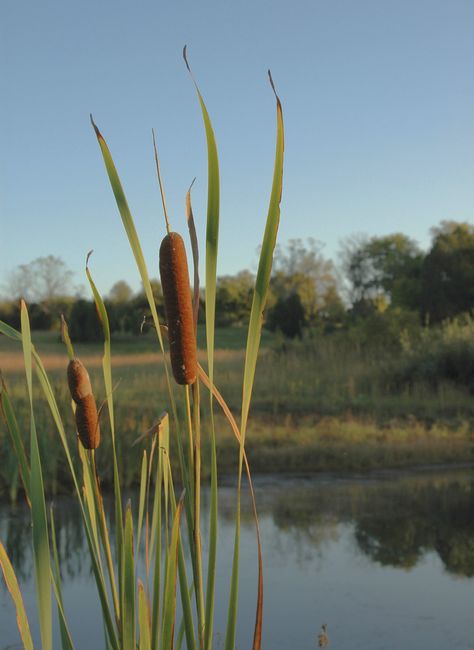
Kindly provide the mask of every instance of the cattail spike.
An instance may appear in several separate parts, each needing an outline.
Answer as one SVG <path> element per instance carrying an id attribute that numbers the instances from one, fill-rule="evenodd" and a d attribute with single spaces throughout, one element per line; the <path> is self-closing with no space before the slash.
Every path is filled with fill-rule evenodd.
<path id="1" fill-rule="evenodd" d="M 85 397 L 92 394 L 92 389 L 89 375 L 85 367 L 78 358 L 72 358 L 68 365 L 67 374 L 69 387 L 72 399 L 77 403 Z"/>
<path id="2" fill-rule="evenodd" d="M 76 404 L 75 417 L 77 431 L 82 444 L 85 449 L 95 449 L 99 446 L 100 440 L 99 416 L 88 372 L 82 362 L 77 358 L 72 358 L 68 365 L 67 372 L 68 382 L 71 396 Z"/>
<path id="3" fill-rule="evenodd" d="M 76 407 L 75 417 L 77 430 L 80 440 L 85 449 L 96 449 L 100 443 L 100 433 L 99 418 L 96 403 L 92 394 L 89 394 L 79 401 Z"/>
<path id="4" fill-rule="evenodd" d="M 185 246 L 182 237 L 177 233 L 171 232 L 163 239 L 160 249 L 160 275 L 164 298 L 165 310 L 168 328 L 168 333 L 172 370 L 177 384 L 186 385 L 194 383 L 197 375 L 197 357 L 196 344 L 188 269 Z"/>

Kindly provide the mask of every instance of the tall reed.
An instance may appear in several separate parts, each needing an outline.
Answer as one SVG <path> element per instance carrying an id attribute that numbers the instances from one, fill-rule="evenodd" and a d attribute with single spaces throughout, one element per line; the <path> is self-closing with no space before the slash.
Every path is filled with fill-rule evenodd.
<path id="1" fill-rule="evenodd" d="M 6 385 L 2 381 L 2 409 L 10 432 L 24 490 L 31 508 L 38 615 L 42 650 L 52 650 L 52 593 L 56 604 L 62 650 L 75 648 L 68 624 L 67 603 L 63 600 L 53 509 L 48 520 L 36 426 L 33 389 L 40 388 L 48 404 L 58 434 L 81 513 L 104 625 L 104 645 L 107 650 L 169 650 L 185 646 L 190 650 L 210 650 L 213 646 L 214 595 L 218 532 L 217 521 L 218 493 L 216 440 L 214 422 L 214 401 L 222 408 L 237 441 L 238 477 L 236 528 L 225 648 L 235 648 L 238 593 L 241 474 L 245 467 L 252 498 L 258 548 L 257 606 L 252 647 L 257 650 L 261 647 L 263 612 L 263 565 L 257 513 L 251 475 L 245 450 L 245 436 L 261 331 L 261 315 L 264 310 L 278 225 L 283 163 L 283 126 L 281 106 L 277 96 L 277 141 L 272 189 L 250 320 L 242 392 L 241 422 L 240 427 L 214 382 L 214 323 L 219 220 L 219 169 L 215 137 L 204 101 L 193 77 L 204 123 L 208 155 L 208 187 L 206 241 L 206 321 L 208 373 L 198 364 L 196 353 L 196 328 L 199 293 L 198 256 L 190 194 L 186 198 L 188 223 L 192 243 L 195 281 L 193 306 L 182 236 L 170 231 L 156 148 L 156 161 L 168 231 L 160 249 L 160 269 L 166 308 L 167 328 L 159 320 L 144 257 L 129 207 L 108 146 L 91 117 L 116 202 L 141 278 L 153 319 L 166 377 L 167 406 L 158 403 L 156 424 L 136 441 L 143 445 L 138 502 L 134 507 L 136 525 L 131 505 L 122 503 L 121 479 L 117 457 L 110 328 L 104 302 L 94 282 L 87 257 L 86 273 L 103 327 L 104 343 L 102 366 L 112 447 L 112 458 L 101 458 L 99 416 L 88 373 L 75 355 L 65 320 L 61 326 L 69 360 L 67 375 L 77 432 L 75 440 L 65 428 L 55 393 L 31 338 L 27 306 L 21 303 L 21 332 L 0 321 L 0 332 L 23 345 L 30 410 L 30 449 L 26 452 Z M 204 580 L 201 538 L 201 432 L 200 411 L 201 389 L 209 395 L 210 407 L 211 497 L 207 575 Z M 18 582 L 4 548 L 0 542 L 0 564 L 17 613 L 18 626 L 25 649 L 33 648 L 32 637 Z M 115 541 L 109 529 L 103 503 L 98 459 L 113 465 L 115 522 Z M 174 437 L 183 492 L 178 496 L 171 469 L 170 436 Z M 140 575 L 136 558 L 142 544 L 146 569 Z M 77 445 L 79 463 L 74 462 L 71 444 Z M 181 603 L 180 621 L 176 621 L 178 592 Z M 179 418 L 181 399 L 184 405 L 184 422 Z M 189 552 L 191 575 L 184 558 Z M 117 550 L 116 562 L 112 554 L 113 541 Z M 171 373 L 166 351 L 170 347 Z M 184 49 L 185 63 L 191 73 Z"/>

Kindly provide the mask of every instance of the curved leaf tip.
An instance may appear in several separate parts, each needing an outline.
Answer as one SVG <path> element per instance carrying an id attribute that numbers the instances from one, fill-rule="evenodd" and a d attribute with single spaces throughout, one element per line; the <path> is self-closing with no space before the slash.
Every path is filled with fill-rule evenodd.
<path id="1" fill-rule="evenodd" d="M 191 74 L 192 74 L 187 58 L 187 45 L 185 44 L 183 48 L 183 57 L 188 70 Z"/>
<path id="2" fill-rule="evenodd" d="M 277 94 L 275 86 L 270 69 L 269 68 L 267 72 L 268 74 L 269 80 L 273 91 L 275 95 L 278 105 L 281 111 L 281 103 L 278 94 Z"/>
<path id="3" fill-rule="evenodd" d="M 103 137 L 93 118 L 92 113 L 90 115 L 90 120 L 95 132 L 96 136 L 98 139 L 99 140 L 103 139 Z"/>

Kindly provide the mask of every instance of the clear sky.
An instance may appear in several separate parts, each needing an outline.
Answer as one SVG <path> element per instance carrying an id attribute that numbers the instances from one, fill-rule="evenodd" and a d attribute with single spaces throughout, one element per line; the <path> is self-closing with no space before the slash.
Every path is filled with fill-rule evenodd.
<path id="1" fill-rule="evenodd" d="M 158 247 L 165 230 L 153 162 L 150 128 L 156 128 L 172 228 L 185 232 L 184 198 L 188 185 L 196 175 L 193 204 L 201 243 L 204 235 L 207 176 L 205 141 L 199 106 L 181 56 L 184 43 L 214 124 L 221 166 L 221 228 L 218 274 L 234 273 L 243 268 L 255 268 L 257 247 L 263 231 L 272 176 L 275 135 L 275 104 L 265 71 L 270 67 L 283 105 L 286 133 L 286 151 L 280 239 L 313 237 L 325 243 L 325 254 L 335 259 L 342 239 L 354 233 L 385 234 L 401 230 L 426 247 L 429 243 L 429 228 L 443 219 L 474 220 L 474 2 L 470 0 L 205 0 L 196 1 L 64 0 L 2 0 L 0 7 L 0 284 L 15 266 L 49 254 L 60 256 L 76 274 L 76 283 L 86 285 L 83 270 L 86 253 L 94 248 L 92 267 L 97 284 L 105 294 L 116 280 L 126 279 L 136 290 L 139 280 L 89 121 L 91 111 L 110 147 L 123 182 L 152 276 L 158 274 Z"/>

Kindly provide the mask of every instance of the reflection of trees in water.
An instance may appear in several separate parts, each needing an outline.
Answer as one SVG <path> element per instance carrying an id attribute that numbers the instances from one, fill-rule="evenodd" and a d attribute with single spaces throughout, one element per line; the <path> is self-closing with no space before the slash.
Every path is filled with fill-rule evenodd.
<path id="1" fill-rule="evenodd" d="M 318 506 L 319 493 L 312 490 L 307 494 L 305 489 L 305 494 L 297 495 L 291 500 L 286 498 L 275 500 L 271 512 L 275 525 L 286 533 L 286 537 L 291 536 L 291 545 L 299 562 L 307 560 L 315 551 L 320 555 L 324 546 L 339 540 L 339 531 L 338 524 L 340 519 L 337 513 L 321 506 L 321 501 Z M 287 496 L 291 495 L 293 490 L 289 489 Z M 278 545 L 278 537 L 275 544 Z"/>
<path id="2" fill-rule="evenodd" d="M 72 579 L 81 575 L 92 574 L 91 564 L 79 509 L 72 499 L 61 497 L 53 506 L 56 533 L 61 574 L 62 578 Z M 20 583 L 29 581 L 33 576 L 32 539 L 30 509 L 24 504 L 11 508 L 0 509 L 0 538 L 4 544 L 17 576 Z M 109 516 L 108 520 L 109 530 L 112 524 Z M 2 588 L 5 588 L 4 581 L 0 581 Z"/>
<path id="3" fill-rule="evenodd" d="M 425 490 L 404 490 L 393 493 L 384 489 L 374 494 L 370 511 L 363 511 L 355 517 L 355 535 L 359 548 L 374 561 L 384 565 L 388 565 L 407 569 L 415 566 L 421 557 L 434 546 L 435 528 L 435 511 L 430 509 L 425 500 L 432 501 L 432 495 L 431 488 Z M 423 514 L 428 507 L 427 517 Z"/>
<path id="4" fill-rule="evenodd" d="M 259 509 L 261 514 L 271 512 L 275 525 L 300 541 L 303 535 L 306 543 L 317 549 L 330 537 L 336 535 L 335 523 L 354 523 L 355 539 L 360 550 L 375 562 L 396 567 L 412 568 L 428 550 L 437 552 L 445 567 L 451 573 L 470 577 L 474 576 L 474 481 L 472 474 L 435 476 L 429 474 L 385 480 L 311 482 L 285 490 L 273 489 L 274 500 L 267 498 Z"/>
<path id="5" fill-rule="evenodd" d="M 440 483 L 427 481 L 423 484 L 413 485 L 409 482 L 400 482 L 400 486 L 386 486 L 386 489 L 379 491 L 370 500 L 370 510 L 356 518 L 356 538 L 360 548 L 376 561 L 382 564 L 409 568 L 415 565 L 423 554 L 432 550 L 437 552 L 445 567 L 451 573 L 470 577 L 474 576 L 474 479 L 452 480 Z"/>
<path id="6" fill-rule="evenodd" d="M 284 556 L 290 547 L 301 562 L 314 552 L 320 553 L 324 546 L 338 539 L 340 522 L 354 526 L 354 536 L 359 549 L 374 561 L 384 565 L 407 568 L 413 567 L 427 551 L 436 551 L 449 573 L 474 577 L 474 478 L 470 475 L 457 473 L 440 477 L 431 474 L 382 480 L 322 480 L 262 482 L 258 488 L 257 500 L 260 519 L 271 518 L 275 526 L 285 534 L 271 540 L 272 547 Z M 71 579 L 91 572 L 89 555 L 78 508 L 70 498 L 57 499 L 54 510 L 61 571 L 64 578 Z M 19 505 L 13 509 L 0 510 L 0 538 L 5 545 L 20 582 L 31 580 L 33 574 L 30 513 L 28 507 Z M 234 524 L 235 492 L 233 488 L 221 492 L 220 522 L 224 525 Z M 242 519 L 243 527 L 252 530 L 254 525 L 250 509 L 245 508 Z M 113 509 L 106 504 L 109 529 L 114 538 Z M 207 519 L 208 494 L 203 492 L 203 516 Z"/>
<path id="7" fill-rule="evenodd" d="M 322 559 L 323 555 L 323 551 L 326 547 L 339 540 L 340 536 L 339 520 L 332 516 L 323 516 L 314 521 L 303 528 L 299 527 L 291 527 L 285 529 L 286 535 L 282 536 L 276 536 L 272 541 L 272 547 L 280 554 L 282 558 L 287 558 L 289 553 L 293 554 L 298 564 L 303 565 L 308 561 L 317 557 Z"/>
<path id="8" fill-rule="evenodd" d="M 25 581 L 31 574 L 33 566 L 33 561 L 31 553 L 31 523 L 29 517 L 29 511 L 27 507 L 18 506 L 10 517 L 6 517 L 0 510 L 0 539 L 4 545 L 17 575 L 18 581 Z M 2 588 L 6 588 L 3 580 L 0 580 Z"/>

